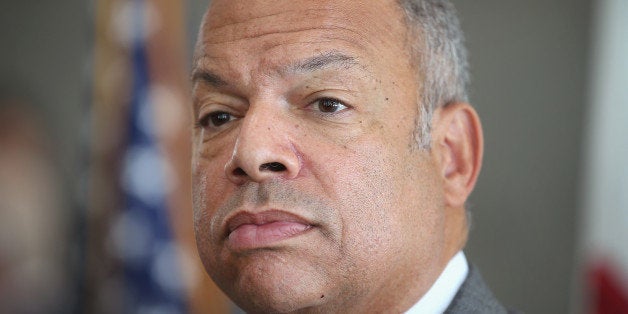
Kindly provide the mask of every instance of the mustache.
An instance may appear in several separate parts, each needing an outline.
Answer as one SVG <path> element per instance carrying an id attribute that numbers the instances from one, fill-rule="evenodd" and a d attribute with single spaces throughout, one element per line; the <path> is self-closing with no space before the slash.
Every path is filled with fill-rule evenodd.
<path id="1" fill-rule="evenodd" d="M 243 210 L 255 212 L 262 208 L 279 210 L 300 216 L 314 223 L 320 223 L 328 220 L 333 212 L 329 202 L 321 197 L 297 187 L 284 181 L 276 180 L 271 180 L 260 183 L 254 182 L 248 182 L 236 188 L 230 196 L 215 211 L 212 218 L 212 223 L 213 229 L 217 231 L 221 229 L 227 218 L 237 211 Z"/>
<path id="2" fill-rule="evenodd" d="M 260 207 L 268 204 L 285 205 L 298 205 L 307 207 L 319 202 L 319 198 L 311 196 L 289 184 L 275 180 L 262 183 L 249 182 L 239 187 L 232 196 L 228 198 L 226 202 L 219 209 L 219 211 L 229 211 L 246 206 Z"/>

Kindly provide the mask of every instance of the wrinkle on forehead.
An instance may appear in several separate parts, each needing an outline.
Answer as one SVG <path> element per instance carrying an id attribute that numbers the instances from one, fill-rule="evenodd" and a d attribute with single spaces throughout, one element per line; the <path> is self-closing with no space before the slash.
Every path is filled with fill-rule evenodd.
<path id="1" fill-rule="evenodd" d="M 305 17 L 313 17 L 321 15 L 331 11 L 339 11 L 341 1 L 335 0 L 319 0 L 315 1 L 309 0 L 304 1 L 296 0 L 277 0 L 271 1 L 249 0 L 212 0 L 211 4 L 208 10 L 208 18 L 204 22 L 209 29 L 216 29 L 223 26 L 239 24 L 254 20 L 267 19 L 280 15 L 286 14 L 294 16 L 298 19 Z M 354 0 L 351 5 L 356 6 L 356 1 Z"/>
<path id="2" fill-rule="evenodd" d="M 397 58 L 408 53 L 404 48 L 406 27 L 401 10 L 393 1 L 346 1 L 338 0 L 330 1 L 278 0 L 271 3 L 263 1 L 214 0 L 204 20 L 198 42 L 194 60 L 194 68 L 217 70 L 221 75 L 234 81 L 247 82 L 254 76 L 263 77 L 272 74 L 275 70 L 288 62 L 335 50 L 362 60 L 361 65 L 368 68 L 371 62 L 383 58 Z M 382 47 L 392 48 L 383 52 Z"/>
<path id="3" fill-rule="evenodd" d="M 270 35 L 280 35 L 301 33 L 309 31 L 344 31 L 350 33 L 354 36 L 362 37 L 368 40 L 364 35 L 364 33 L 356 31 L 350 28 L 337 25 L 333 25 L 333 23 L 329 23 L 329 25 L 324 25 L 306 26 L 298 28 L 291 27 L 290 29 L 286 29 L 286 25 L 280 25 L 276 24 L 267 29 L 252 27 L 245 27 L 245 29 L 241 31 L 231 29 L 225 30 L 224 35 L 219 31 L 209 31 L 213 34 L 202 42 L 206 45 L 229 43 L 233 43 L 238 41 L 258 38 Z M 216 36 L 221 40 L 215 40 Z"/>
<path id="4" fill-rule="evenodd" d="M 223 20 L 221 16 L 212 16 L 211 10 L 204 26 L 204 30 L 211 33 L 217 37 L 224 38 L 234 34 L 241 34 L 243 39 L 259 37 L 266 33 L 272 33 L 283 32 L 280 30 L 287 26 L 290 27 L 309 20 L 316 21 L 321 18 L 333 18 L 335 10 L 323 9 L 307 9 L 301 10 L 293 9 L 265 15 L 257 16 L 238 17 L 237 16 Z M 280 24 L 276 23 L 279 19 L 282 23 Z"/>
<path id="5" fill-rule="evenodd" d="M 263 1 L 247 1 L 227 0 L 213 2 L 203 22 L 199 44 L 204 46 L 223 43 L 231 43 L 248 39 L 253 39 L 275 34 L 286 34 L 311 31 L 321 31 L 321 33 L 345 32 L 345 36 L 367 43 L 373 38 L 382 37 L 373 35 L 394 31 L 395 26 L 399 26 L 403 15 L 397 5 L 392 6 L 386 1 L 298 1 L 275 1 L 271 3 Z M 389 18 L 381 18 L 387 14 Z"/>
<path id="6" fill-rule="evenodd" d="M 369 38 L 363 30 L 359 31 L 355 29 L 356 25 L 352 18 L 340 10 L 330 9 L 308 9 L 306 10 L 292 10 L 260 17 L 254 17 L 247 20 L 217 25 L 212 25 L 212 16 L 208 17 L 208 21 L 204 26 L 202 30 L 202 36 L 200 40 L 204 46 L 228 43 L 236 43 L 239 41 L 269 37 L 273 35 L 289 35 L 312 34 L 316 32 L 322 35 L 327 34 L 344 33 L 345 37 L 354 39 L 354 41 L 361 41 L 370 42 Z"/>

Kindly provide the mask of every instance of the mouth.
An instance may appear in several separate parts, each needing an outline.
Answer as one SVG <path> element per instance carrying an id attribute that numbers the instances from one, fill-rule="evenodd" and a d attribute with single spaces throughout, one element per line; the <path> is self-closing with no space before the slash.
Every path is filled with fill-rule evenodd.
<path id="1" fill-rule="evenodd" d="M 227 220 L 225 235 L 226 241 L 229 248 L 234 251 L 241 251 L 264 248 L 269 248 L 277 245 L 281 242 L 301 235 L 313 228 L 313 225 L 302 218 L 286 212 L 275 210 L 271 210 L 259 213 L 241 212 L 231 217 Z"/>

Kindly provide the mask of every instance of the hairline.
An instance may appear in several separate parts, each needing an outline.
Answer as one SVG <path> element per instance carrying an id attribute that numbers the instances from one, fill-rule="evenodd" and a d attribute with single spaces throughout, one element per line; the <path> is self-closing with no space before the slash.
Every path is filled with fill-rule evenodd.
<path id="1" fill-rule="evenodd" d="M 447 0 L 396 0 L 395 2 L 401 10 L 407 31 L 406 39 L 409 43 L 411 62 L 416 68 L 417 73 L 418 97 L 417 101 L 418 113 L 415 138 L 419 149 L 429 150 L 431 146 L 431 134 L 433 114 L 439 108 L 455 102 L 468 102 L 468 89 L 469 79 L 467 53 L 464 43 L 464 38 L 454 6 Z M 439 16 L 426 18 L 419 16 L 440 8 Z M 435 43 L 440 37 L 445 37 L 443 42 Z"/>

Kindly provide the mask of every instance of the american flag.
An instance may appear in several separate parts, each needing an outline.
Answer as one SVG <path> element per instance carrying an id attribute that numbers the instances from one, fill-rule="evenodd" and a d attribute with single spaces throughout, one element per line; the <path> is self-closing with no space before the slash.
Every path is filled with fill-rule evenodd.
<path id="1" fill-rule="evenodd" d="M 146 12 L 144 0 L 134 0 L 129 2 L 128 11 L 132 17 L 130 35 L 132 74 L 132 89 L 129 107 L 126 145 L 123 153 L 121 183 L 123 194 L 123 207 L 114 221 L 110 237 L 113 249 L 123 268 L 123 310 L 128 313 L 187 313 L 184 299 L 186 292 L 178 259 L 180 251 L 173 235 L 167 209 L 167 194 L 166 173 L 168 164 L 156 138 L 153 108 L 149 91 L 151 86 L 146 44 L 147 33 Z"/>

